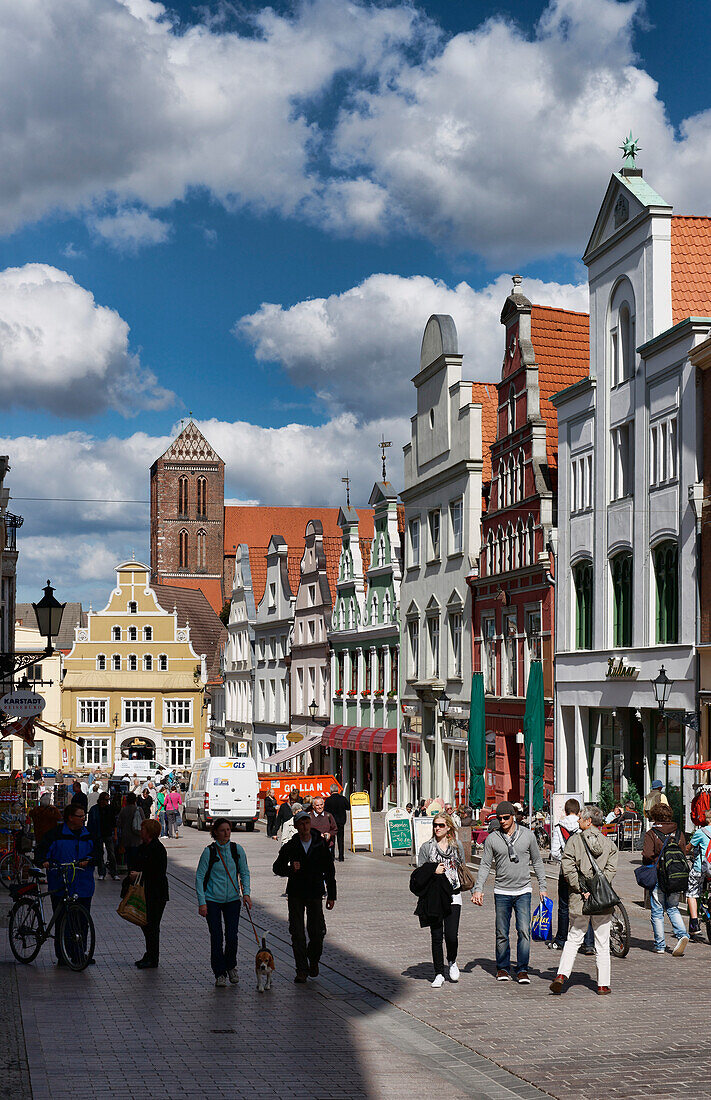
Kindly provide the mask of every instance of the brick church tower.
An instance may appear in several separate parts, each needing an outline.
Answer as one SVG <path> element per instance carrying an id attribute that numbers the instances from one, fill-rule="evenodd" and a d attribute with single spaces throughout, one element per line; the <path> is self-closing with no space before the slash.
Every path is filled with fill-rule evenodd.
<path id="1" fill-rule="evenodd" d="M 153 463 L 150 473 L 150 561 L 152 582 L 200 588 L 216 610 L 222 606 L 222 586 L 224 547 L 224 463 L 191 419 L 163 455 Z"/>

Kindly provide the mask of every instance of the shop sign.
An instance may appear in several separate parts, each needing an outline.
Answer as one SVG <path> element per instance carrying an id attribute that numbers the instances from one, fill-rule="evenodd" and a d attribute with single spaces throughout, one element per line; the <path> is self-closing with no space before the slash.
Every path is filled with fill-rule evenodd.
<path id="1" fill-rule="evenodd" d="M 4 695 L 0 700 L 0 710 L 14 717 L 32 717 L 40 715 L 46 706 L 46 700 L 40 695 L 31 691 L 15 691 Z"/>
<path id="2" fill-rule="evenodd" d="M 246 754 L 248 751 L 248 741 L 239 741 L 237 744 L 237 749 L 238 755 Z"/>
<path id="3" fill-rule="evenodd" d="M 633 680 L 637 679 L 640 669 L 636 666 L 626 664 L 623 658 L 618 658 L 610 657 L 608 660 L 608 665 L 605 678 L 612 679 Z"/>
<path id="4" fill-rule="evenodd" d="M 413 717 L 419 715 L 419 707 L 415 705 L 406 704 L 402 703 L 401 706 L 401 711 L 403 715 Z"/>
<path id="5" fill-rule="evenodd" d="M 211 745 L 211 741 L 206 741 L 204 742 L 203 743 L 203 750 L 206 751 L 210 750 Z"/>
<path id="6" fill-rule="evenodd" d="M 393 810 L 386 813 L 386 834 L 384 840 L 384 853 L 392 856 L 397 852 L 410 853 L 412 846 L 412 828 L 410 816 L 402 810 Z"/>

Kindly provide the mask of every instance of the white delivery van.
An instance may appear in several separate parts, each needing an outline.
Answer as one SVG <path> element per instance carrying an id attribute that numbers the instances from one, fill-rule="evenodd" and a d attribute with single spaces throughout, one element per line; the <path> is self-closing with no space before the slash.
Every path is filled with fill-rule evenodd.
<path id="1" fill-rule="evenodd" d="M 199 829 L 206 829 L 217 817 L 224 817 L 233 825 L 240 824 L 245 825 L 248 831 L 253 831 L 258 816 L 257 799 L 259 785 L 256 764 L 252 757 L 211 757 L 196 762 L 192 768 L 189 786 L 184 798 L 184 819 L 186 823 L 196 824 Z"/>

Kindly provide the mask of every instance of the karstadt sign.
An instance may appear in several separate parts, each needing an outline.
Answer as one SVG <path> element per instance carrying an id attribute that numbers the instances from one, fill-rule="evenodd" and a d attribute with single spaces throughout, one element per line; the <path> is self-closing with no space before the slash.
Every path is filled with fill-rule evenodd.
<path id="1" fill-rule="evenodd" d="M 0 710 L 13 717 L 34 717 L 40 715 L 45 708 L 46 700 L 40 695 L 34 692 L 28 691 L 18 691 L 5 694 L 0 700 Z"/>

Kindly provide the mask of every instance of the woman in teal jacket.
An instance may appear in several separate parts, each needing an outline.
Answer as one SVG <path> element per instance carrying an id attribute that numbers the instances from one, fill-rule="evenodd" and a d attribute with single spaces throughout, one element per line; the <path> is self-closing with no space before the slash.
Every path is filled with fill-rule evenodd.
<path id="1" fill-rule="evenodd" d="M 237 984 L 238 978 L 236 966 L 239 918 L 241 909 L 240 886 L 246 908 L 251 911 L 250 877 L 246 854 L 241 846 L 231 842 L 231 825 L 227 819 L 217 818 L 210 829 L 214 841 L 202 853 L 196 872 L 196 889 L 200 916 L 207 918 L 211 942 L 211 965 L 217 987 L 226 988 L 228 977 L 231 984 Z"/>

